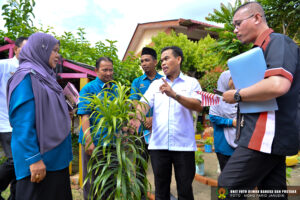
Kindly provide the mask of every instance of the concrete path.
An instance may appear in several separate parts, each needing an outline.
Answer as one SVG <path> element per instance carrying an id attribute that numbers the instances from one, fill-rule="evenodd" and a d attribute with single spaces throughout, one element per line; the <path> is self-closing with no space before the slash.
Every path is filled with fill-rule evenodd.
<path id="1" fill-rule="evenodd" d="M 205 177 L 208 177 L 217 180 L 217 179 L 219 175 L 218 163 L 217 158 L 215 153 L 204 153 L 205 167 Z M 211 200 L 211 186 L 201 183 L 195 180 L 194 179 L 193 185 L 194 199 L 197 200 Z M 290 178 L 288 178 L 288 186 L 297 186 L 296 189 L 299 190 L 300 184 L 300 165 L 299 163 L 296 165 L 291 167 L 292 169 Z M 149 167 L 147 172 L 147 176 L 150 183 L 151 183 L 152 189 L 153 194 L 155 190 L 154 183 L 153 171 L 152 173 L 151 163 L 149 161 Z M 177 194 L 176 183 L 174 175 L 174 170 L 172 174 L 171 190 L 171 194 L 176 198 L 177 198 Z M 298 196 L 289 195 L 289 200 L 296 200 L 300 199 L 300 197 Z M 247 198 L 250 200 L 258 200 L 258 198 Z M 213 188 L 213 193 L 215 194 L 215 190 L 217 189 Z"/>
<path id="2" fill-rule="evenodd" d="M 205 171 L 206 175 L 210 177 L 215 179 L 217 178 L 217 174 L 218 166 L 216 155 L 213 153 L 204 153 L 205 167 Z M 207 185 L 197 182 L 199 181 L 194 180 L 193 185 L 194 200 L 210 200 L 211 198 L 211 187 Z M 151 162 L 149 162 L 149 168 L 148 166 L 147 176 L 152 188 L 152 192 L 153 194 L 155 190 L 154 181 L 153 170 L 152 172 Z M 171 193 L 175 198 L 179 197 L 177 195 L 176 183 L 174 173 L 174 169 L 172 173 L 171 189 Z"/>

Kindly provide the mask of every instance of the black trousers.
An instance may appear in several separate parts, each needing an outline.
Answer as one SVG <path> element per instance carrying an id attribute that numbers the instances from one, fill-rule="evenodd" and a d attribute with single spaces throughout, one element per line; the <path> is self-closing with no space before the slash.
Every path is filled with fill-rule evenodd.
<path id="1" fill-rule="evenodd" d="M 12 156 L 11 145 L 11 132 L 1 132 L 0 135 L 0 141 L 5 153 L 5 155 L 7 158 L 7 159 L 4 163 L 0 165 L 0 200 L 1 198 L 1 193 L 7 188 L 9 184 L 11 184 L 10 189 L 10 195 L 9 200 L 13 200 L 15 199 L 16 187 L 16 179 L 14 169 L 14 165 Z"/>
<path id="2" fill-rule="evenodd" d="M 180 200 L 194 200 L 193 194 L 192 183 L 194 179 L 195 173 L 195 156 L 194 152 L 173 151 L 163 150 L 149 150 L 150 154 L 151 162 L 154 174 L 155 182 L 155 200 L 165 200 L 170 199 L 170 186 L 172 174 L 172 164 L 174 165 L 175 177 L 177 186 L 178 198 Z"/>
<path id="3" fill-rule="evenodd" d="M 237 147 L 219 177 L 218 182 L 219 187 L 225 188 L 229 190 L 252 190 L 257 186 L 259 190 L 286 190 L 286 171 L 285 156 L 281 156 L 263 153 L 258 151 L 256 151 L 243 147 Z M 228 200 L 229 199 L 247 199 L 242 196 L 238 197 L 229 196 Z M 284 195 L 284 197 L 275 199 L 287 199 L 287 195 Z M 269 199 L 267 198 L 260 198 L 263 199 Z"/>
<path id="4" fill-rule="evenodd" d="M 231 157 L 220 153 L 216 153 L 217 157 L 220 167 L 220 168 L 222 172 L 226 164 L 230 158 Z"/>
<path id="5" fill-rule="evenodd" d="M 39 183 L 32 183 L 30 180 L 31 176 L 22 179 L 17 181 L 16 192 L 16 200 L 72 200 L 72 194 L 70 184 L 69 169 L 68 167 L 62 170 L 54 171 L 47 171 L 45 179 Z"/>

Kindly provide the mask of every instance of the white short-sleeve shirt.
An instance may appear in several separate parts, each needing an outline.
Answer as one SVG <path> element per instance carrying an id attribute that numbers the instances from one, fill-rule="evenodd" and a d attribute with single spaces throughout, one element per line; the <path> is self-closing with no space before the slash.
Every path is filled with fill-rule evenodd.
<path id="1" fill-rule="evenodd" d="M 17 69 L 19 65 L 19 62 L 17 58 L 15 57 L 11 59 L 6 59 L 0 60 L 0 133 L 3 132 L 12 132 L 12 129 L 9 122 L 8 111 L 6 95 L 6 88 L 8 80 L 14 73 Z"/>
<path id="2" fill-rule="evenodd" d="M 175 151 L 196 151 L 197 149 L 195 138 L 195 133 L 193 125 L 193 121 L 192 110 L 187 109 L 179 103 L 174 99 L 160 92 L 159 88 L 163 83 L 163 79 L 158 79 L 153 82 L 148 89 L 140 101 L 148 104 L 153 109 L 152 130 L 152 135 L 150 139 L 149 146 L 148 148 L 153 150 L 155 149 Z M 179 77 L 172 82 L 165 77 L 165 79 L 172 88 L 176 93 L 182 96 L 189 97 L 197 99 L 201 102 L 201 95 L 196 94 L 196 91 L 202 91 L 201 87 L 198 81 L 194 78 L 185 75 L 180 73 Z"/>

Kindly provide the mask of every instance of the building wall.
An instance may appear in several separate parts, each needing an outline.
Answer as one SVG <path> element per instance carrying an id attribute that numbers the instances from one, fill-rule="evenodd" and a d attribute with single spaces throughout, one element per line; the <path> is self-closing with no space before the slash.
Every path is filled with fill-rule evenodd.
<path id="1" fill-rule="evenodd" d="M 137 54 L 141 53 L 143 47 L 147 46 L 148 45 L 152 42 L 152 37 L 157 35 L 159 31 L 160 32 L 165 31 L 165 28 L 160 28 L 158 29 L 149 29 L 144 32 L 141 38 L 141 39 L 135 49 L 134 54 L 135 55 L 139 55 Z"/>

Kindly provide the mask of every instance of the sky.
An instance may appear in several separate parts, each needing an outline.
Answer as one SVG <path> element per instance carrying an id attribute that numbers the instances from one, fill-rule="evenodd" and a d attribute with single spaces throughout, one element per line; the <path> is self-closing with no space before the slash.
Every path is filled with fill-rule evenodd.
<path id="1" fill-rule="evenodd" d="M 61 35 L 64 31 L 76 33 L 79 26 L 84 28 L 86 33 L 86 38 L 93 44 L 98 41 L 105 41 L 105 39 L 113 40 L 117 41 L 116 45 L 118 50 L 118 57 L 122 59 L 135 30 L 136 26 L 140 23 L 169 20 L 182 18 L 196 20 L 212 24 L 213 23 L 205 21 L 205 17 L 215 9 L 220 9 L 220 3 L 226 4 L 236 2 L 233 0 L 152 0 L 148 1 L 142 0 L 52 0 L 48 1 L 44 0 L 35 0 L 36 4 L 33 11 L 35 15 L 34 25 L 39 26 L 41 23 L 44 27 L 49 26 L 53 27 L 56 34 Z M 0 27 L 4 27 L 4 22 L 1 16 L 0 21 Z M 0 0 L 0 6 L 7 2 L 7 0 Z"/>

